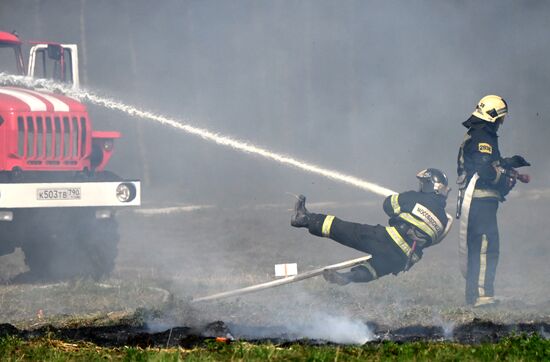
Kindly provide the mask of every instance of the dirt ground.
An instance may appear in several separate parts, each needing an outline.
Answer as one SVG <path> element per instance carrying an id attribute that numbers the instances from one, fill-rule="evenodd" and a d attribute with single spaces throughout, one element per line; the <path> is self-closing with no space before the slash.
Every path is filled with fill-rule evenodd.
<path id="1" fill-rule="evenodd" d="M 119 213 L 121 239 L 116 269 L 111 278 L 98 283 L 87 280 L 45 285 L 22 284 L 15 285 L 6 280 L 0 288 L 0 322 L 13 324 L 19 328 L 36 328 L 48 324 L 60 325 L 107 324 L 141 310 L 154 311 L 143 320 L 151 332 L 161 332 L 171 327 L 203 325 L 221 320 L 236 334 L 252 339 L 288 335 L 311 338 L 324 337 L 316 331 L 324 328 L 350 330 L 359 322 L 376 332 L 384 330 L 402 331 L 424 325 L 436 335 L 449 335 L 474 321 L 510 326 L 534 322 L 545 336 L 550 332 L 547 328 L 550 318 L 550 281 L 547 277 L 550 244 L 540 228 L 544 223 L 543 213 L 533 213 L 528 211 L 547 209 L 548 200 L 513 197 L 500 209 L 501 239 L 501 256 L 495 290 L 502 303 L 491 309 L 475 309 L 465 306 L 463 300 L 464 281 L 458 269 L 457 250 L 458 224 L 442 244 L 425 251 L 423 260 L 409 271 L 398 276 L 388 276 L 367 284 L 358 284 L 341 287 L 328 284 L 320 277 L 240 297 L 193 304 L 190 299 L 271 280 L 275 263 L 296 262 L 300 272 L 362 255 L 327 239 L 318 238 L 289 226 L 291 198 L 285 197 L 270 205 L 243 204 L 232 207 L 177 208 L 161 210 L 157 204 Z M 332 213 L 348 220 L 383 223 L 385 219 L 377 198 L 344 203 L 333 202 L 309 204 L 311 211 Z M 1 277 L 5 279 L 25 269 L 20 251 L 1 259 Z M 182 206 L 163 202 L 162 207 Z"/>

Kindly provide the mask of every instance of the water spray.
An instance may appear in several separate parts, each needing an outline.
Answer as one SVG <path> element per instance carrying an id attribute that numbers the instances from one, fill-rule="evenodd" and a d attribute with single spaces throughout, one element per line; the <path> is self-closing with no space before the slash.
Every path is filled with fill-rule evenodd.
<path id="1" fill-rule="evenodd" d="M 35 89 L 40 88 L 55 92 L 59 92 L 74 98 L 110 109 L 117 110 L 132 116 L 152 120 L 164 125 L 169 126 L 200 137 L 203 139 L 247 153 L 255 154 L 282 164 L 293 166 L 305 171 L 323 176 L 327 178 L 341 182 L 375 193 L 384 197 L 395 193 L 394 191 L 356 177 L 344 174 L 340 172 L 328 169 L 268 150 L 264 148 L 239 140 L 215 133 L 206 129 L 193 126 L 181 122 L 181 121 L 148 111 L 107 98 L 82 89 L 75 89 L 68 85 L 43 79 L 34 79 L 29 77 L 10 75 L 0 72 L 0 83 L 6 85 L 21 86 Z"/>

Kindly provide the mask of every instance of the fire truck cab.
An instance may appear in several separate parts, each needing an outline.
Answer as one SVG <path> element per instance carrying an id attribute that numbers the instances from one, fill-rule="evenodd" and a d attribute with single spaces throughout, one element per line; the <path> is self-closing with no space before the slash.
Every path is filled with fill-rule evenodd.
<path id="1" fill-rule="evenodd" d="M 115 140 L 121 137 L 119 132 L 94 130 L 85 105 L 73 98 L 43 89 L 35 89 L 6 81 L 10 74 L 49 79 L 70 84 L 74 87 L 79 87 L 78 52 L 76 44 L 46 43 L 31 43 L 26 73 L 21 41 L 14 33 L 0 32 L 0 255 L 11 253 L 17 247 L 22 247 L 29 270 L 26 276 L 32 280 L 57 280 L 78 277 L 91 277 L 97 279 L 108 275 L 113 269 L 117 251 L 118 235 L 115 214 L 116 208 L 140 205 L 140 181 L 126 180 L 105 169 L 113 153 Z"/>
<path id="2" fill-rule="evenodd" d="M 3 48 L 0 54 L 0 72 L 11 74 L 26 75 L 37 78 L 51 79 L 62 82 L 71 84 L 77 89 L 79 85 L 78 60 L 78 54 L 77 45 L 73 44 L 63 44 L 51 42 L 41 43 L 35 42 L 31 42 L 27 72 L 25 74 L 25 66 L 24 57 L 22 51 L 22 41 L 18 38 L 16 34 L 0 31 L 0 48 Z"/>

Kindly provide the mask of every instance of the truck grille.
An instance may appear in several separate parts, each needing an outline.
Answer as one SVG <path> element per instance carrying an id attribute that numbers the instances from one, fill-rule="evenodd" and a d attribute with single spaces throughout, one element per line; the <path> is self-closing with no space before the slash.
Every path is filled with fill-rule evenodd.
<path id="1" fill-rule="evenodd" d="M 55 165 L 63 164 L 68 165 L 74 164 L 86 154 L 86 118 L 69 117 L 28 116 L 26 117 L 18 117 L 17 121 L 18 133 L 18 155 L 27 160 L 27 164 L 34 165 L 44 164 Z"/>

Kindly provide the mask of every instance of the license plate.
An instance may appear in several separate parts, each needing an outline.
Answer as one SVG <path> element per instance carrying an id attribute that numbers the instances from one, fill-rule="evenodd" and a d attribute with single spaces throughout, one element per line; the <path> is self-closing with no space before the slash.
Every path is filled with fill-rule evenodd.
<path id="1" fill-rule="evenodd" d="M 37 189 L 37 200 L 77 200 L 81 199 L 81 191 L 80 187 L 71 187 L 67 188 L 53 188 Z"/>

